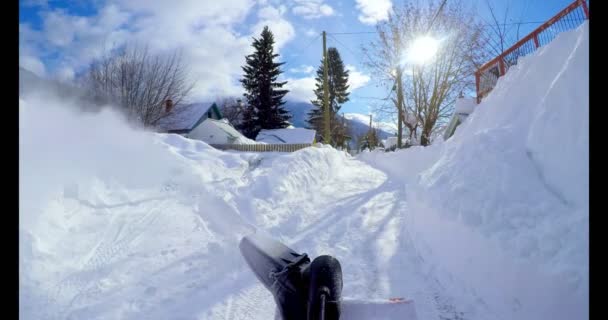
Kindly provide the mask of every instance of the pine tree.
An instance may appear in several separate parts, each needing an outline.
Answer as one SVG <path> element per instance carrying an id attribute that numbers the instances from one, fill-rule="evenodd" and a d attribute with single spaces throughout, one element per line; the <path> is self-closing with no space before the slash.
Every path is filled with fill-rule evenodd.
<path id="1" fill-rule="evenodd" d="M 337 49 L 331 46 L 327 51 L 329 100 L 330 110 L 330 125 L 332 132 L 331 141 L 323 141 L 326 143 L 330 143 L 335 146 L 337 142 L 342 142 L 347 138 L 343 136 L 347 130 L 341 130 L 342 123 L 337 119 L 337 115 L 342 105 L 349 100 L 348 83 L 348 78 L 349 74 L 345 67 Z M 315 106 L 308 114 L 308 122 L 311 128 L 316 129 L 318 136 L 318 140 L 322 140 L 321 134 L 323 129 L 324 122 L 323 91 L 323 84 L 324 66 L 322 58 L 321 64 L 317 70 L 315 95 L 316 99 L 310 102 Z"/>
<path id="2" fill-rule="evenodd" d="M 374 128 L 370 128 L 366 134 L 359 139 L 359 150 L 361 151 L 367 149 L 371 151 L 372 150 L 379 146 L 380 146 L 380 141 L 379 137 L 378 130 Z"/>
<path id="3" fill-rule="evenodd" d="M 282 72 L 279 67 L 285 63 L 272 61 L 280 55 L 275 53 L 273 48 L 274 42 L 274 36 L 267 26 L 265 26 L 259 39 L 254 39 L 252 46 L 254 47 L 255 51 L 246 57 L 246 65 L 242 67 L 244 75 L 240 81 L 247 92 L 244 95 L 247 102 L 247 106 L 243 114 L 243 121 L 240 128 L 244 135 L 254 140 L 261 129 L 273 129 L 284 128 L 290 125 L 288 121 L 291 117 L 288 112 L 283 108 L 284 103 L 283 98 L 288 92 L 288 90 L 281 89 L 287 82 L 278 82 L 277 79 Z"/>

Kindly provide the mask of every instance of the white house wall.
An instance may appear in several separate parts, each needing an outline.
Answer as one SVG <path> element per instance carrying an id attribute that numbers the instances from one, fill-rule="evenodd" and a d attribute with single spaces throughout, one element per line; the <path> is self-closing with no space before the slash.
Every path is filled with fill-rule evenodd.
<path id="1" fill-rule="evenodd" d="M 223 144 L 232 143 L 232 139 L 230 139 L 230 135 L 210 121 L 205 120 L 190 132 L 187 136 L 191 139 L 195 139 L 203 141 L 209 144 Z"/>

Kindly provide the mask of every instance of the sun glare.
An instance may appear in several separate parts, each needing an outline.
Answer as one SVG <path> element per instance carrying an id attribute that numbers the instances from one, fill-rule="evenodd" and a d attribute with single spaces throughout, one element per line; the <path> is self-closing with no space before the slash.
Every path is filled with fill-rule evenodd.
<path id="1" fill-rule="evenodd" d="M 434 57 L 437 52 L 439 45 L 439 41 L 431 36 L 423 36 L 416 39 L 412 44 L 408 51 L 407 56 L 408 60 L 412 63 L 417 64 L 424 64 L 430 61 Z"/>

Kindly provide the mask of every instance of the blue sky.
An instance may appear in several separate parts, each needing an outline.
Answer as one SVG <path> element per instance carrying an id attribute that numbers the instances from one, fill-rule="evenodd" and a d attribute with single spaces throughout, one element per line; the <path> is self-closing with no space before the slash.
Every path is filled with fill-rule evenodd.
<path id="1" fill-rule="evenodd" d="M 319 64 L 322 53 L 321 31 L 325 30 L 330 33 L 359 32 L 373 32 L 376 23 L 385 19 L 391 7 L 401 5 L 404 1 L 388 0 L 183 0 L 100 0 L 86 1 L 20 0 L 20 65 L 42 76 L 70 81 L 94 59 L 99 57 L 105 48 L 131 43 L 146 43 L 153 51 L 164 52 L 176 49 L 182 50 L 192 77 L 197 80 L 193 98 L 209 100 L 226 95 L 242 95 L 242 89 L 238 83 L 244 58 L 250 51 L 251 36 L 257 36 L 264 25 L 269 25 L 275 36 L 281 61 L 286 62 L 283 69 L 291 91 L 287 96 L 289 100 L 306 101 L 312 97 L 314 72 Z M 376 34 L 338 34 L 327 37 L 327 45 L 337 47 L 351 73 L 351 100 L 343 108 L 343 112 L 369 113 L 374 104 L 387 95 L 389 88 L 382 87 L 362 64 L 364 57 L 360 47 L 374 39 Z M 509 22 L 531 22 L 521 26 L 520 34 L 524 35 L 540 24 L 534 22 L 545 21 L 573 1 L 570 0 L 489 0 L 500 14 L 509 6 Z M 464 0 L 465 5 L 473 7 L 478 18 L 490 21 L 485 0 Z"/>

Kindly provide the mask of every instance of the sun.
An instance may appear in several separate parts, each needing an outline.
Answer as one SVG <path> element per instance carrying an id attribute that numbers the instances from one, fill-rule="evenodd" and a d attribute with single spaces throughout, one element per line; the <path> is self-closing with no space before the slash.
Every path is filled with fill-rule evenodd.
<path id="1" fill-rule="evenodd" d="M 439 41 L 431 36 L 421 36 L 414 40 L 408 51 L 407 56 L 409 61 L 415 64 L 425 64 L 433 58 L 437 52 L 439 47 Z"/>

